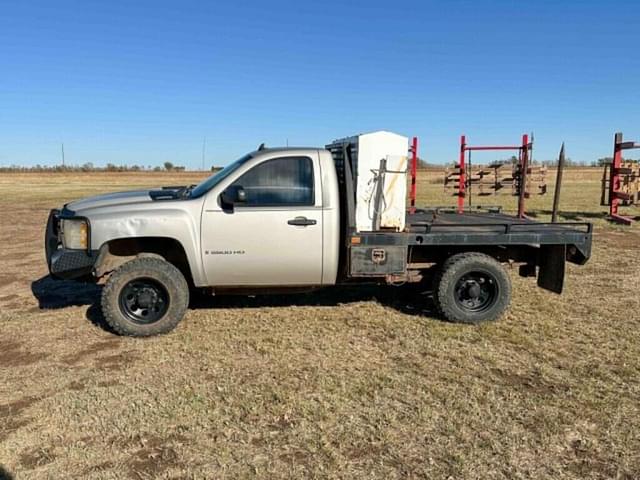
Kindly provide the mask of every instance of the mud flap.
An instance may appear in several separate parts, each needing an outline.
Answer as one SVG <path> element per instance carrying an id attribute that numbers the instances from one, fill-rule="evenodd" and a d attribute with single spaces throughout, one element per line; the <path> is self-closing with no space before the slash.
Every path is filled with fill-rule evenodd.
<path id="1" fill-rule="evenodd" d="M 539 270 L 537 283 L 539 287 L 558 294 L 562 293 L 565 273 L 566 245 L 541 245 L 539 255 Z"/>

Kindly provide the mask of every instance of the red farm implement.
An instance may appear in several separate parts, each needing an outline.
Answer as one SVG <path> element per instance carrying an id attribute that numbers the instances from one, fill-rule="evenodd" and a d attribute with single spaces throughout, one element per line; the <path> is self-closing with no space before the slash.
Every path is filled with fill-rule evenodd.
<path id="1" fill-rule="evenodd" d="M 546 185 L 545 181 L 546 169 L 542 167 L 535 167 L 530 165 L 533 147 L 533 141 L 529 141 L 529 135 L 523 134 L 521 145 L 508 145 L 474 146 L 467 144 L 465 135 L 461 136 L 459 156 L 459 161 L 453 168 L 445 172 L 445 189 L 452 189 L 454 195 L 458 196 L 457 207 L 458 214 L 463 212 L 465 197 L 471 205 L 471 190 L 479 196 L 508 192 L 518 197 L 518 217 L 522 218 L 526 217 L 525 208 L 525 199 L 535 193 L 546 194 Z M 471 155 L 472 151 L 510 151 L 517 152 L 516 163 L 512 165 L 504 162 L 495 162 L 487 166 L 471 166 Z"/>
<path id="2" fill-rule="evenodd" d="M 616 133 L 614 139 L 614 149 L 612 162 L 605 165 L 602 180 L 601 205 L 609 207 L 609 220 L 628 225 L 632 223 L 633 218 L 619 214 L 619 206 L 640 205 L 640 161 L 625 160 L 622 155 L 623 150 L 640 149 L 640 143 L 631 141 L 623 141 L 623 133 Z"/>

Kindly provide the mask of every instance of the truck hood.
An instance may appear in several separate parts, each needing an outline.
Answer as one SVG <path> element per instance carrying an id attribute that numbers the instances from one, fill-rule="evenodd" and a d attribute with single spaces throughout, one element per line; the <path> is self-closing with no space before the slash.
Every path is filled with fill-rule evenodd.
<path id="1" fill-rule="evenodd" d="M 66 205 L 66 208 L 76 213 L 79 213 L 84 210 L 121 205 L 139 205 L 153 202 L 149 192 L 155 189 L 149 190 L 141 190 L 118 192 L 100 195 L 77 200 Z"/>

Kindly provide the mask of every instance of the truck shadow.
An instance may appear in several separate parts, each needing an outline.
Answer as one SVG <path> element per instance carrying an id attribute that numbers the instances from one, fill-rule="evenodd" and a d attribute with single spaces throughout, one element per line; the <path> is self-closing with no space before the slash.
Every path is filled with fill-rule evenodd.
<path id="1" fill-rule="evenodd" d="M 14 476 L 4 467 L 0 464 L 0 480 L 14 480 Z"/>
<path id="2" fill-rule="evenodd" d="M 373 301 L 410 315 L 439 318 L 434 307 L 432 299 L 428 293 L 415 286 L 400 287 L 369 285 L 363 286 L 351 286 L 329 287 L 304 293 L 245 295 L 193 296 L 190 305 L 190 309 L 260 308 L 298 306 L 338 306 L 352 303 Z M 47 275 L 31 283 L 32 294 L 37 299 L 40 309 L 61 309 L 66 307 L 87 305 L 86 318 L 96 326 L 113 333 L 111 329 L 105 322 L 100 306 L 101 285 L 67 280 L 59 280 Z"/>
<path id="3" fill-rule="evenodd" d="M 43 310 L 52 309 L 60 309 L 73 306 L 81 306 L 88 305 L 89 307 L 85 317 L 95 325 L 109 332 L 114 333 L 113 331 L 105 321 L 100 308 L 100 296 L 103 286 L 90 283 L 67 280 L 54 279 L 49 274 L 31 283 L 31 289 L 33 296 L 37 299 L 39 308 Z"/>
<path id="4" fill-rule="evenodd" d="M 73 306 L 91 305 L 97 303 L 99 300 L 102 287 L 95 284 L 65 280 L 54 279 L 49 274 L 31 283 L 31 290 L 33 295 L 37 300 L 40 309 L 58 309 Z"/>
<path id="5" fill-rule="evenodd" d="M 426 292 L 414 287 L 370 286 L 342 286 L 338 287 L 328 287 L 315 291 L 304 293 L 257 295 L 248 296 L 234 295 L 225 295 L 206 297 L 199 297 L 192 299 L 190 309 L 247 308 L 282 307 L 295 306 L 339 306 L 345 304 L 371 301 L 376 302 L 406 314 L 419 316 L 432 317 L 437 316 L 431 296 Z"/>

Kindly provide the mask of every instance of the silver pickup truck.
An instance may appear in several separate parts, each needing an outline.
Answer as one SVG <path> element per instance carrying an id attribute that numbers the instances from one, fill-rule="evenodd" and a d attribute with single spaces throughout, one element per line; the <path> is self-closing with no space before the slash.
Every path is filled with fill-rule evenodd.
<path id="1" fill-rule="evenodd" d="M 566 260 L 581 265 L 590 258 L 592 225 L 580 223 L 545 224 L 496 213 L 457 213 L 438 209 L 407 212 L 402 230 L 358 231 L 355 226 L 354 153 L 347 144 L 340 147 L 335 143 L 324 148 L 261 148 L 244 156 L 196 186 L 115 193 L 78 200 L 50 212 L 45 237 L 46 258 L 52 277 L 105 282 L 101 300 L 105 320 L 115 331 L 123 335 L 148 336 L 171 331 L 183 317 L 189 305 L 189 294 L 196 289 L 217 294 L 234 291 L 297 290 L 341 284 L 382 283 L 397 285 L 420 282 L 430 287 L 438 312 L 452 322 L 477 323 L 498 318 L 510 303 L 511 285 L 504 263 L 518 263 L 520 275 L 537 277 L 539 286 L 558 293 L 562 291 Z"/>

